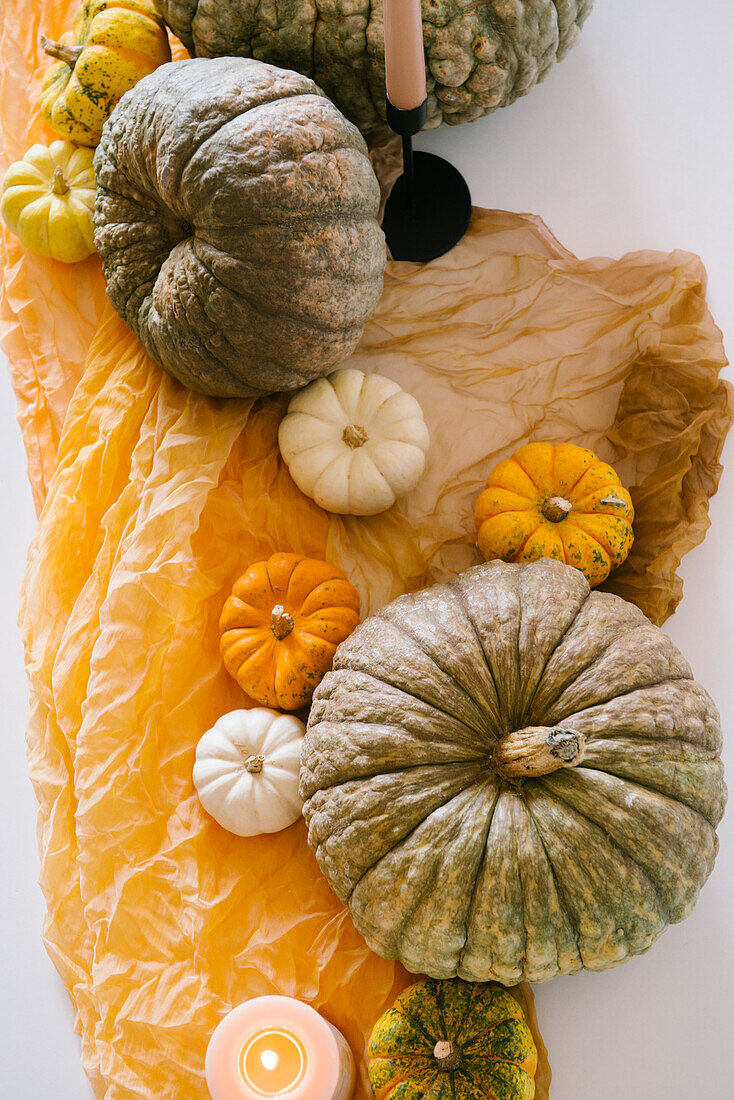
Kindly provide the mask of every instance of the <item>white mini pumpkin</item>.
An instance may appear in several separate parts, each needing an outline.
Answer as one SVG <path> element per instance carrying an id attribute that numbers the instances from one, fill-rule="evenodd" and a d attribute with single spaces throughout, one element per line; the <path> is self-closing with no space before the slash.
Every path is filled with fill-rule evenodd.
<path id="1" fill-rule="evenodd" d="M 385 511 L 419 482 L 424 469 L 429 437 L 422 411 L 417 401 L 387 377 L 345 368 L 313 382 L 293 397 L 279 430 L 279 443 L 281 454 L 299 488 L 327 511 L 340 514 L 371 515 Z"/>
<path id="2" fill-rule="evenodd" d="M 225 829 L 241 837 L 280 831 L 295 822 L 301 816 L 302 802 L 298 794 L 298 783 L 300 751 L 305 729 L 304 724 L 294 716 L 263 708 L 236 710 L 223 715 L 202 737 L 197 746 L 193 778 L 203 808 Z"/>

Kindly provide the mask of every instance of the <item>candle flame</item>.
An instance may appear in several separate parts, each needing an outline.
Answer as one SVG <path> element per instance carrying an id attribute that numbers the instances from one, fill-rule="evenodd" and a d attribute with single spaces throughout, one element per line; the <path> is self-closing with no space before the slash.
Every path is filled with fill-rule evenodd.
<path id="1" fill-rule="evenodd" d="M 253 1034 L 242 1048 L 239 1059 L 240 1071 L 245 1084 L 257 1094 L 264 1097 L 276 1097 L 291 1092 L 303 1078 L 307 1069 L 308 1059 L 306 1049 L 301 1039 L 286 1029 L 273 1027 Z"/>

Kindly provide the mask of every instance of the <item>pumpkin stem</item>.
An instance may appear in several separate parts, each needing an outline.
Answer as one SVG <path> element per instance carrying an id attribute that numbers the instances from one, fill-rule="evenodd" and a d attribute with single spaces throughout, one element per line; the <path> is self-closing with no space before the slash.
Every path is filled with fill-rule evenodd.
<path id="1" fill-rule="evenodd" d="M 358 425 L 350 424 L 344 430 L 342 438 L 349 448 L 356 449 L 364 445 L 368 439 L 367 433 L 363 427 Z"/>
<path id="2" fill-rule="evenodd" d="M 83 46 L 69 46 L 48 38 L 48 37 L 41 33 L 40 39 L 40 43 L 43 50 L 47 55 L 65 63 L 73 70 L 83 50 Z"/>
<path id="3" fill-rule="evenodd" d="M 54 171 L 53 175 L 52 190 L 54 194 L 61 196 L 67 194 L 70 189 L 68 184 L 65 179 L 62 167 L 57 165 Z"/>
<path id="4" fill-rule="evenodd" d="M 558 727 L 529 727 L 510 733 L 500 740 L 493 753 L 492 764 L 496 772 L 504 779 L 524 779 L 546 775 L 562 768 L 576 767 L 585 755 L 586 737 L 573 729 Z"/>
<path id="5" fill-rule="evenodd" d="M 572 504 L 567 499 L 557 496 L 546 499 L 542 506 L 541 510 L 544 517 L 551 522 L 556 523 L 560 522 L 565 519 L 572 510 Z"/>
<path id="6" fill-rule="evenodd" d="M 452 1072 L 460 1068 L 463 1063 L 463 1054 L 457 1044 L 450 1040 L 442 1040 L 437 1042 L 434 1048 L 433 1054 L 439 1070 L 446 1072 Z"/>
<path id="7" fill-rule="evenodd" d="M 252 774 L 256 774 L 262 772 L 265 759 L 264 755 L 260 754 L 249 755 L 245 761 L 245 767 L 248 772 Z"/>
<path id="8" fill-rule="evenodd" d="M 286 611 L 282 605 L 274 605 L 271 617 L 271 630 L 277 640 L 282 640 L 290 634 L 294 628 L 294 621 L 291 615 Z"/>

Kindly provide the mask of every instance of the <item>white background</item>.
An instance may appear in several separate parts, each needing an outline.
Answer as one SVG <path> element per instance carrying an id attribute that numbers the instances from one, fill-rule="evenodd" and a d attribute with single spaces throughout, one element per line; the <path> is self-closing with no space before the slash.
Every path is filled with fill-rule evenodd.
<path id="1" fill-rule="evenodd" d="M 473 124 L 424 135 L 418 145 L 451 158 L 468 178 L 475 204 L 540 214 L 563 243 L 579 256 L 620 255 L 629 250 L 686 248 L 701 254 L 710 274 L 710 303 L 730 349 L 734 344 L 734 6 L 730 0 L 598 0 L 576 49 L 542 86 L 512 108 Z M 733 810 L 721 829 L 722 848 L 717 867 L 691 919 L 668 930 L 650 953 L 612 972 L 561 979 L 536 989 L 539 1016 L 554 1072 L 553 1100 L 723 1100 L 734 1095 L 733 990 L 734 920 Z M 17 594 L 34 517 L 10 386 L 4 373 L 0 387 L 2 499 L 0 666 L 4 720 L 0 794 L 2 875 L 0 893 L 0 1095 L 11 1100 L 87 1100 L 92 1095 L 80 1067 L 70 1005 L 40 941 L 42 899 L 36 883 L 35 802 L 25 769 L 24 742 L 27 696 L 16 619 Z M 728 468 L 711 508 L 712 528 L 707 540 L 683 562 L 685 600 L 667 627 L 722 710 L 730 775 L 734 775 L 732 630 L 734 549 L 734 470 Z M 723 457 L 734 463 L 734 443 Z"/>

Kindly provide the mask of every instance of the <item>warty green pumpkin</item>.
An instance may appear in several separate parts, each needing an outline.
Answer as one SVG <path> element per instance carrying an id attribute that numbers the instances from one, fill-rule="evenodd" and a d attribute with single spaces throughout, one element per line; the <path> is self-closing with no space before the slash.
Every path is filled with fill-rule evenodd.
<path id="1" fill-rule="evenodd" d="M 497 986 L 467 983 L 457 979 L 439 982 L 428 979 L 407 988 L 376 1023 L 368 1045 L 369 1078 L 376 1100 L 484 1100 L 532 1100 L 535 1095 L 534 1079 L 538 1060 L 534 1041 L 520 1005 L 507 991 Z"/>
<path id="2" fill-rule="evenodd" d="M 609 593 L 592 591 L 580 571 L 548 558 L 532 564 L 487 563 L 463 573 L 453 582 L 401 597 L 365 621 L 336 651 L 333 668 L 315 693 L 302 754 L 300 786 L 310 845 L 333 890 L 349 907 L 354 922 L 375 952 L 435 978 L 460 977 L 470 981 L 537 982 L 582 969 L 605 970 L 647 950 L 667 927 L 689 915 L 713 866 L 726 793 L 720 760 L 721 730 L 716 707 L 670 639 L 634 606 Z"/>
<path id="3" fill-rule="evenodd" d="M 336 104 L 364 133 L 383 128 L 385 115 L 385 74 L 382 0 L 297 0 L 282 6 L 263 5 L 251 0 L 157 0 L 165 21 L 193 54 L 208 57 L 231 55 L 250 56 L 304 73 L 317 80 Z M 461 4 L 453 0 L 423 0 L 423 26 L 427 73 L 428 127 L 470 121 L 515 101 L 543 79 L 576 41 L 594 0 L 484 0 Z"/>
<path id="4" fill-rule="evenodd" d="M 378 223 L 379 189 L 362 137 L 308 77 L 245 58 L 193 59 L 164 65 L 127 92 L 107 122 L 95 158 L 97 189 L 95 242 L 103 262 L 110 301 L 157 362 L 191 389 L 218 396 L 255 396 L 297 389 L 328 371 L 353 350 L 380 295 L 386 255 L 384 237 Z"/>

